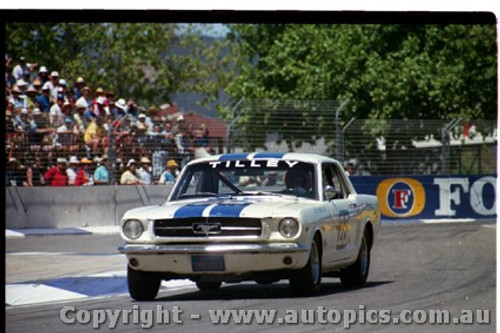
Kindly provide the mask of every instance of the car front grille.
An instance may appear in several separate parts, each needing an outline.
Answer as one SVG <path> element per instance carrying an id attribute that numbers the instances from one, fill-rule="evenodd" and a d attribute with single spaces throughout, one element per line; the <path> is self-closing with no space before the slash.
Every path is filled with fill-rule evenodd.
<path id="1" fill-rule="evenodd" d="M 199 218 L 185 218 L 158 220 L 154 220 L 154 232 L 156 236 L 163 237 L 188 237 L 195 238 L 218 237 L 233 237 L 260 236 L 262 231 L 261 219 L 249 218 L 206 217 Z"/>

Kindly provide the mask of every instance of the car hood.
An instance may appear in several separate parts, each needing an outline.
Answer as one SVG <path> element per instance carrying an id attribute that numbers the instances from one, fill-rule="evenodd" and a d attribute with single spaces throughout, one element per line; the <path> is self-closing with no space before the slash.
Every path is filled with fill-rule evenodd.
<path id="1" fill-rule="evenodd" d="M 159 205 L 142 207 L 130 210 L 125 214 L 124 219 L 132 218 L 153 219 L 189 218 L 194 217 L 245 217 L 262 218 L 276 216 L 297 216 L 302 208 L 318 205 L 318 201 L 303 198 L 270 196 L 234 197 L 194 199 L 174 201 Z"/>

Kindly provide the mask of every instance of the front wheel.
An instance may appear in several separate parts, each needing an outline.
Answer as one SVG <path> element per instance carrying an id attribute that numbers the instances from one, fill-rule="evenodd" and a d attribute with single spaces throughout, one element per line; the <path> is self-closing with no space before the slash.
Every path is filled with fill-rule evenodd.
<path id="1" fill-rule="evenodd" d="M 308 262 L 305 267 L 293 273 L 293 274 L 290 278 L 290 287 L 293 293 L 297 295 L 315 295 L 319 293 L 321 284 L 322 267 L 322 263 L 321 256 L 319 248 L 318 240 L 315 238 L 311 245 L 310 256 Z"/>
<path id="2" fill-rule="evenodd" d="M 128 287 L 130 296 L 134 299 L 138 301 L 147 301 L 154 300 L 158 293 L 161 281 L 161 279 L 149 276 L 145 273 L 137 271 L 128 266 L 127 277 Z"/>
<path id="3" fill-rule="evenodd" d="M 347 287 L 359 287 L 363 286 L 366 282 L 368 276 L 370 263 L 370 249 L 368 237 L 368 231 L 365 229 L 361 243 L 361 245 L 356 262 L 352 265 L 344 269 L 340 273 L 340 279 L 342 284 Z"/>

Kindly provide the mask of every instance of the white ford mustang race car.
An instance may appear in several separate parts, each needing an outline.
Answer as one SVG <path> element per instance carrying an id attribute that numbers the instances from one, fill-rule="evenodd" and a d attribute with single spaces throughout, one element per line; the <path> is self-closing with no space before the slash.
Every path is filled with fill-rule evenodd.
<path id="1" fill-rule="evenodd" d="M 340 163 L 333 159 L 313 154 L 260 152 L 227 154 L 193 160 L 184 167 L 165 204 L 132 209 L 125 213 L 121 222 L 121 234 L 126 244 L 118 249 L 128 259 L 128 285 L 131 298 L 138 300 L 150 300 L 155 298 L 162 280 L 189 278 L 202 290 L 214 290 L 220 287 L 222 282 L 238 282 L 251 279 L 263 284 L 288 279 L 293 293 L 308 295 L 319 293 L 322 276 L 339 277 L 345 286 L 360 286 L 365 283 L 369 270 L 371 249 L 380 224 L 379 205 L 375 196 L 357 194 Z"/>

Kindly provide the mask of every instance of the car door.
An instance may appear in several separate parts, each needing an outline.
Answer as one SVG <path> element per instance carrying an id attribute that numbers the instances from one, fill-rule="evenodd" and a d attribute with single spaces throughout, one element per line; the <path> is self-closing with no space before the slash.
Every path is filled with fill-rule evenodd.
<path id="1" fill-rule="evenodd" d="M 326 163 L 322 165 L 323 190 L 325 191 L 324 200 L 327 201 L 332 215 L 332 223 L 333 229 L 329 236 L 329 250 L 327 250 L 328 264 L 333 265 L 350 260 L 357 255 L 356 237 L 358 233 L 359 225 L 357 218 L 357 205 L 355 196 L 351 195 L 349 187 L 345 180 L 345 174 L 342 168 L 337 163 Z M 330 197 L 325 193 L 330 191 Z"/>

